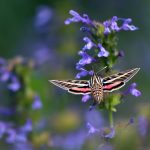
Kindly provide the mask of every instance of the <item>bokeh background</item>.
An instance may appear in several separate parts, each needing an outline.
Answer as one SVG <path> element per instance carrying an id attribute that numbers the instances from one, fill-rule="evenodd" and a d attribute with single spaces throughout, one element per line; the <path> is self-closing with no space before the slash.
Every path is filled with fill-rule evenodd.
<path id="1" fill-rule="evenodd" d="M 134 0 L 119 1 L 103 0 L 44 0 L 0 0 L 0 57 L 7 59 L 11 59 L 20 56 L 27 60 L 31 59 L 35 61 L 37 66 L 32 69 L 30 75 L 30 85 L 34 91 L 38 93 L 42 102 L 42 106 L 40 110 L 33 111 L 31 115 L 33 119 L 35 129 L 34 134 L 30 136 L 31 140 L 23 146 L 19 147 L 17 142 L 9 145 L 3 136 L 0 142 L 0 149 L 17 150 L 39 149 L 43 150 L 47 149 L 58 150 L 99 150 L 103 149 L 112 150 L 110 149 L 119 150 L 146 150 L 150 149 L 150 137 L 149 133 L 150 127 L 150 104 L 149 99 L 150 77 L 150 67 L 149 63 L 150 55 L 149 51 L 150 43 L 150 21 L 149 17 L 150 13 L 150 1 L 146 0 L 142 1 Z M 115 138 L 109 141 L 104 141 L 97 135 L 88 136 L 88 131 L 85 123 L 94 120 L 97 126 L 102 124 L 108 126 L 107 117 L 107 112 L 92 111 L 91 113 L 87 110 L 92 101 L 85 103 L 81 102 L 81 96 L 76 96 L 69 94 L 58 88 L 52 85 L 47 81 L 50 79 L 74 79 L 76 72 L 75 65 L 79 58 L 77 53 L 83 46 L 82 38 L 84 35 L 79 30 L 81 24 L 72 24 L 68 26 L 64 25 L 64 20 L 70 16 L 68 12 L 72 9 L 80 13 L 85 13 L 95 20 L 103 21 L 113 16 L 117 16 L 123 18 L 132 18 L 135 26 L 139 27 L 139 30 L 132 32 L 122 32 L 118 34 L 119 38 L 119 49 L 124 50 L 125 56 L 119 60 L 114 69 L 125 70 L 129 68 L 140 67 L 141 69 L 131 82 L 137 82 L 138 88 L 142 93 L 142 96 L 136 98 L 132 96 L 127 96 L 117 108 L 117 112 L 114 114 L 115 118 L 115 122 L 120 127 Z M 4 91 L 5 86 L 1 84 L 0 89 L 0 104 L 3 108 L 3 101 L 7 101 L 7 107 L 12 100 Z M 133 116 L 135 119 L 134 125 L 125 127 L 121 124 L 127 122 Z M 1 113 L 1 121 L 6 120 L 15 123 L 15 120 Z M 22 120 L 24 116 L 18 116 L 17 120 Z"/>

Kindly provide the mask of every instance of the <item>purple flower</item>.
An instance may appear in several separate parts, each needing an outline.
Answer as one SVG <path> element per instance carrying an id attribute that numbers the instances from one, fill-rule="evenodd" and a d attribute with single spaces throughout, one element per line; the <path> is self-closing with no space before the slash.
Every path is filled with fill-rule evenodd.
<path id="1" fill-rule="evenodd" d="M 136 89 L 137 84 L 136 83 L 132 83 L 129 88 L 128 90 L 130 94 L 131 92 L 132 95 L 137 97 L 141 95 L 141 92 L 140 91 Z"/>
<path id="2" fill-rule="evenodd" d="M 18 79 L 16 78 L 18 77 L 12 76 L 11 77 L 11 83 L 8 84 L 8 89 L 14 92 L 18 91 L 19 90 L 21 86 Z"/>
<path id="3" fill-rule="evenodd" d="M 34 99 L 32 104 L 32 108 L 33 110 L 37 110 L 42 108 L 42 103 L 40 98 L 37 94 L 35 97 L 34 95 Z"/>
<path id="4" fill-rule="evenodd" d="M 105 34 L 110 34 L 112 30 L 113 31 L 118 31 L 121 29 L 119 28 L 117 23 L 118 19 L 115 15 L 112 19 L 104 21 L 103 24 L 105 28 L 104 33 Z"/>
<path id="5" fill-rule="evenodd" d="M 133 124 L 134 122 L 134 118 L 130 118 L 128 125 L 129 124 Z"/>
<path id="6" fill-rule="evenodd" d="M 117 23 L 118 19 L 118 18 L 119 17 L 115 16 L 111 19 L 110 23 L 111 21 L 110 26 L 111 30 L 114 31 L 119 31 L 120 29 Z"/>
<path id="7" fill-rule="evenodd" d="M 34 57 L 38 65 L 41 65 L 45 63 L 49 60 L 53 58 L 50 57 L 53 56 L 49 53 L 52 51 L 48 48 L 48 46 L 43 43 L 38 44 L 40 43 L 37 44 L 37 46 L 36 44 L 34 49 L 36 49 L 36 53 L 35 51 L 33 58 Z"/>
<path id="8" fill-rule="evenodd" d="M 86 24 L 90 24 L 91 22 L 91 21 L 88 16 L 89 15 L 83 14 L 83 17 L 79 15 L 76 11 L 72 10 L 69 11 L 69 13 L 74 17 L 70 18 L 69 18 L 65 20 L 65 24 L 68 25 L 73 22 L 81 22 Z"/>
<path id="9" fill-rule="evenodd" d="M 8 135 L 6 139 L 6 142 L 9 143 L 14 143 L 16 140 L 16 136 L 17 134 L 15 130 L 13 129 L 7 129 L 7 135 Z"/>
<path id="10" fill-rule="evenodd" d="M 8 81 L 8 80 L 10 77 L 10 72 L 5 69 L 7 68 L 1 68 L 0 73 L 0 81 L 4 82 Z"/>
<path id="11" fill-rule="evenodd" d="M 98 57 L 108 57 L 109 53 L 110 52 L 106 51 L 104 47 L 103 47 L 99 42 L 98 47 L 100 50 L 98 54 Z"/>
<path id="12" fill-rule="evenodd" d="M 89 50 L 90 49 L 94 46 L 96 45 L 91 41 L 92 40 L 87 37 L 84 37 L 83 39 L 86 43 L 86 44 L 82 49 L 84 52 L 87 48 Z"/>
<path id="13" fill-rule="evenodd" d="M 149 133 L 147 133 L 148 131 L 148 119 L 144 116 L 140 116 L 138 119 L 138 129 L 141 136 L 144 137 Z"/>
<path id="14" fill-rule="evenodd" d="M 2 138 L 3 134 L 6 132 L 7 128 L 6 124 L 4 122 L 0 122 L 0 138 Z"/>
<path id="15" fill-rule="evenodd" d="M 1 107 L 0 108 L 0 114 L 5 116 L 9 116 L 14 114 L 15 112 L 15 110 L 11 108 Z"/>
<path id="16" fill-rule="evenodd" d="M 85 52 L 81 51 L 79 51 L 79 55 L 82 56 L 82 59 L 79 60 L 79 64 L 83 66 L 87 64 L 91 64 L 94 60 L 94 58 L 90 56 Z"/>
<path id="17" fill-rule="evenodd" d="M 108 139 L 110 139 L 114 137 L 115 135 L 115 129 L 113 128 L 105 128 L 101 129 L 100 133 L 101 131 L 101 137 Z"/>
<path id="18" fill-rule="evenodd" d="M 6 142 L 9 143 L 22 142 L 26 142 L 27 140 L 26 134 L 25 134 L 21 132 L 17 132 L 16 130 L 9 128 L 7 131 L 7 135 Z"/>
<path id="19" fill-rule="evenodd" d="M 123 30 L 127 31 L 128 30 L 133 31 L 139 29 L 133 25 L 130 25 L 130 24 L 132 21 L 132 19 L 128 18 L 127 19 L 121 18 L 117 18 L 119 17 L 115 16 L 111 19 L 103 22 L 104 28 L 105 26 L 104 34 L 110 34 L 112 30 L 113 31 L 118 32 L 121 30 Z M 123 22 L 121 26 L 119 28 L 118 24 L 118 21 L 122 21 Z"/>
<path id="20" fill-rule="evenodd" d="M 80 62 L 76 63 L 76 69 L 78 70 L 82 70 L 83 68 L 84 67 L 80 64 L 78 63 Z"/>
<path id="21" fill-rule="evenodd" d="M 5 59 L 0 57 L 0 67 L 4 65 L 5 65 L 6 62 Z"/>
<path id="22" fill-rule="evenodd" d="M 41 6 L 37 8 L 36 13 L 35 22 L 35 26 L 38 28 L 42 27 L 48 24 L 52 17 L 52 11 L 49 7 L 45 6 Z"/>
<path id="23" fill-rule="evenodd" d="M 89 123 L 87 123 L 88 130 L 88 134 L 92 134 L 100 131 L 100 130 L 96 128 Z"/>
<path id="24" fill-rule="evenodd" d="M 98 129 L 99 127 L 99 129 L 103 127 L 104 123 L 104 120 L 100 112 L 95 109 L 91 111 L 89 111 L 87 112 L 85 118 L 86 118 L 86 122 L 91 123 L 89 124 L 93 124 L 91 125 Z"/>
<path id="25" fill-rule="evenodd" d="M 128 30 L 133 31 L 139 29 L 133 25 L 129 25 L 132 21 L 132 19 L 130 18 L 126 19 L 122 19 L 120 20 L 124 20 L 124 21 L 121 27 L 119 28 L 126 31 Z"/>
<path id="26" fill-rule="evenodd" d="M 32 125 L 32 120 L 31 119 L 27 119 L 26 123 L 20 128 L 22 130 L 20 131 L 26 133 L 27 132 L 31 132 L 33 128 Z"/>
<path id="27" fill-rule="evenodd" d="M 91 96 L 87 94 L 88 95 L 84 95 L 82 98 L 82 102 L 87 102 L 91 97 Z"/>
<path id="28" fill-rule="evenodd" d="M 89 75 L 93 75 L 93 71 L 92 70 L 88 71 L 82 68 L 81 67 L 80 71 L 76 76 L 77 79 L 81 79 L 79 78 Z"/>

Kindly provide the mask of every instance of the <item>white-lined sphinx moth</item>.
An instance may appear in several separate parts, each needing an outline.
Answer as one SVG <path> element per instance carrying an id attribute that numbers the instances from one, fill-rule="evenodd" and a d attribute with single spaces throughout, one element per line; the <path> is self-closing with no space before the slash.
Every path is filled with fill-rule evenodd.
<path id="1" fill-rule="evenodd" d="M 96 103 L 101 103 L 99 102 L 103 101 L 103 92 L 111 92 L 119 89 L 125 85 L 125 83 L 129 81 L 140 69 L 141 68 L 136 68 L 132 69 L 117 73 L 103 78 L 96 73 L 94 73 L 90 80 L 49 80 L 50 82 L 59 87 L 73 94 L 80 94 L 84 95 L 88 94 L 92 94 L 93 97 Z"/>

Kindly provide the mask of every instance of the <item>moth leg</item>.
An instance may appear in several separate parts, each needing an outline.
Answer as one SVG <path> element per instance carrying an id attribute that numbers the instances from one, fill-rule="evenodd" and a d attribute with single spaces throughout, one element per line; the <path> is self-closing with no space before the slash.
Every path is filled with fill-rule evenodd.
<path id="1" fill-rule="evenodd" d="M 97 102 L 95 100 L 92 104 L 92 105 L 89 106 L 89 111 L 93 110 L 96 106 L 97 104 Z"/>

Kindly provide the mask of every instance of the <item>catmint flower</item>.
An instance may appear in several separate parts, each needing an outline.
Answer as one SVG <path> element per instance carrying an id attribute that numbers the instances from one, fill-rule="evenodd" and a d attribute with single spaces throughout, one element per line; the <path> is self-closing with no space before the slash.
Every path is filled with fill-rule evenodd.
<path id="1" fill-rule="evenodd" d="M 148 127 L 148 119 L 144 116 L 140 116 L 138 119 L 138 129 L 141 136 L 144 137 L 147 135 Z"/>
<path id="2" fill-rule="evenodd" d="M 86 122 L 92 124 L 92 126 L 96 127 L 94 128 L 99 128 L 99 129 L 103 127 L 104 125 L 104 120 L 100 112 L 95 109 L 91 111 L 87 111 L 85 118 L 86 118 Z"/>
<path id="3" fill-rule="evenodd" d="M 86 24 L 90 24 L 91 22 L 91 21 L 88 16 L 89 15 L 84 14 L 83 17 L 79 15 L 76 11 L 72 10 L 69 11 L 70 15 L 74 16 L 71 18 L 69 18 L 65 20 L 65 24 L 68 25 L 71 23 L 76 22 L 81 22 Z"/>
<path id="4" fill-rule="evenodd" d="M 39 28 L 46 26 L 50 21 L 52 17 L 52 11 L 49 7 L 45 6 L 39 6 L 36 11 L 35 24 L 36 27 Z"/>
<path id="5" fill-rule="evenodd" d="M 132 19 L 130 18 L 126 19 L 122 19 L 124 20 L 123 24 L 120 28 L 123 30 L 127 31 L 128 30 L 133 31 L 139 29 L 133 25 L 129 25 L 132 21 Z"/>
<path id="6" fill-rule="evenodd" d="M 81 51 L 80 50 L 79 55 L 82 56 L 82 59 L 79 60 L 79 64 L 83 66 L 87 64 L 91 64 L 94 60 L 94 58 L 88 55 L 86 52 Z"/>
<path id="7" fill-rule="evenodd" d="M 0 121 L 0 138 L 2 138 L 3 134 L 6 132 L 7 128 L 6 124 L 4 122 Z"/>
<path id="8" fill-rule="evenodd" d="M 82 49 L 84 51 L 88 49 L 88 50 L 92 48 L 92 47 L 96 45 L 92 42 L 90 38 L 86 37 L 84 37 L 83 40 L 84 42 L 85 40 L 86 44 Z"/>
<path id="9" fill-rule="evenodd" d="M 115 16 L 111 19 L 110 23 L 111 21 L 110 26 L 111 30 L 114 31 L 119 31 L 120 29 L 117 23 L 118 19 L 118 18 L 119 17 Z"/>
<path id="10" fill-rule="evenodd" d="M 8 137 L 7 135 L 6 142 L 9 143 L 14 143 L 15 141 L 16 135 L 16 131 L 12 129 L 8 129 L 7 131 Z"/>
<path id="11" fill-rule="evenodd" d="M 19 132 L 21 133 L 17 133 L 17 131 L 13 129 L 8 129 L 7 131 L 7 135 L 8 135 L 6 139 L 6 142 L 12 144 L 10 143 L 21 142 L 26 142 L 27 140 L 26 134 Z"/>
<path id="12" fill-rule="evenodd" d="M 80 71 L 76 76 L 77 79 L 81 79 L 79 78 L 89 75 L 93 75 L 93 70 L 88 71 L 82 68 L 81 67 Z"/>
<path id="13" fill-rule="evenodd" d="M 39 43 L 41 44 L 37 43 L 39 44 L 35 45 L 36 52 L 34 53 L 34 57 L 37 64 L 40 65 L 44 64 L 45 63 L 50 59 L 51 59 L 52 54 L 51 56 L 50 51 L 51 51 L 48 47 L 48 46 L 43 43 Z"/>
<path id="14" fill-rule="evenodd" d="M 101 129 L 101 134 L 100 134 L 102 138 L 110 139 L 114 137 L 115 135 L 115 129 L 113 128 L 103 128 L 105 129 Z"/>
<path id="15" fill-rule="evenodd" d="M 106 51 L 104 47 L 103 47 L 99 42 L 98 47 L 100 50 L 98 54 L 98 57 L 108 57 L 109 53 L 110 52 Z"/>
<path id="16" fill-rule="evenodd" d="M 3 68 L 3 69 L 0 70 L 0 81 L 4 82 L 8 81 L 8 80 L 10 77 L 10 72 Z"/>
<path id="17" fill-rule="evenodd" d="M 12 76 L 11 79 L 11 83 L 8 84 L 8 89 L 14 92 L 18 91 L 19 90 L 21 86 L 18 79 L 16 78 L 18 77 Z"/>
<path id="18" fill-rule="evenodd" d="M 88 133 L 88 134 L 92 134 L 100 131 L 99 130 L 99 129 L 96 128 L 89 123 L 87 123 Z"/>
<path id="19" fill-rule="evenodd" d="M 33 127 L 32 126 L 32 120 L 30 119 L 28 119 L 24 125 L 20 128 L 22 133 L 23 131 L 24 133 L 27 132 L 31 132 Z"/>
<path id="20" fill-rule="evenodd" d="M 104 33 L 105 34 L 110 34 L 112 30 L 113 31 L 118 31 L 121 29 L 119 28 L 117 23 L 118 19 L 115 15 L 112 19 L 104 21 L 103 24 L 105 28 Z"/>
<path id="21" fill-rule="evenodd" d="M 37 110 L 42 108 L 42 103 L 40 98 L 37 94 L 35 97 L 34 95 L 34 99 L 32 104 L 32 108 L 33 110 Z"/>
<path id="22" fill-rule="evenodd" d="M 132 95 L 137 97 L 141 95 L 141 92 L 140 91 L 136 89 L 137 84 L 136 83 L 132 83 L 129 88 L 128 91 L 129 89 L 129 93 L 133 94 Z"/>
<path id="23" fill-rule="evenodd" d="M 133 124 L 134 122 L 134 118 L 130 118 L 128 125 L 129 124 Z"/>
<path id="24" fill-rule="evenodd" d="M 87 94 L 88 95 L 84 95 L 82 98 L 82 102 L 87 102 L 91 97 L 91 96 Z"/>
<path id="25" fill-rule="evenodd" d="M 0 107 L 0 115 L 9 116 L 14 114 L 15 112 L 16 111 L 12 108 Z"/>
<path id="26" fill-rule="evenodd" d="M 113 18 L 109 20 L 103 22 L 104 28 L 105 26 L 104 34 L 109 34 L 113 31 L 118 32 L 121 30 L 123 30 L 127 31 L 128 30 L 133 31 L 139 29 L 133 25 L 130 25 L 130 24 L 132 21 L 132 19 L 128 18 L 127 19 L 121 18 L 116 17 L 118 16 L 113 16 L 115 17 L 111 17 Z M 122 21 L 123 22 L 121 26 L 119 28 L 118 23 L 118 21 Z"/>

